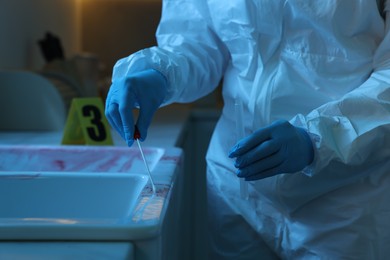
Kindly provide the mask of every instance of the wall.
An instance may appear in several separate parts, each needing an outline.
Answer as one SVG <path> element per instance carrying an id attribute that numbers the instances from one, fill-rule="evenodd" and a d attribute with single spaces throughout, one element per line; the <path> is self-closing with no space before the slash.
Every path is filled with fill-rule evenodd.
<path id="1" fill-rule="evenodd" d="M 155 34 L 161 15 L 161 0 L 80 0 L 82 41 L 82 51 L 96 54 L 102 62 L 104 66 L 103 74 L 111 75 L 113 66 L 118 59 L 128 56 L 132 53 L 144 48 L 156 45 Z"/>
<path id="2" fill-rule="evenodd" d="M 74 54 L 80 50 L 79 14 L 77 7 L 77 1 L 83 0 L 0 0 L 0 69 L 39 69 L 43 66 L 45 62 L 39 48 L 37 41 L 43 38 L 46 31 L 50 31 L 57 35 L 61 38 L 65 53 L 65 55 L 70 56 Z"/>
<path id="3" fill-rule="evenodd" d="M 60 37 L 67 57 L 70 57 L 79 52 L 87 52 L 97 54 L 105 66 L 105 74 L 110 74 L 115 61 L 145 47 L 155 45 L 155 32 L 161 15 L 161 0 L 0 0 L 0 69 L 40 69 L 44 64 L 44 60 L 37 43 L 39 39 L 43 38 L 46 31 L 51 31 Z"/>
<path id="4" fill-rule="evenodd" d="M 0 69 L 19 69 L 40 70 L 45 63 L 37 42 L 44 37 L 46 32 L 50 31 L 59 36 L 62 42 L 66 57 L 71 57 L 81 52 L 94 53 L 100 61 L 101 67 L 99 86 L 104 97 L 110 84 L 113 65 L 119 59 L 125 57 L 141 49 L 156 45 L 155 34 L 161 15 L 161 0 L 0 0 Z M 220 103 L 220 87 L 217 94 L 213 93 L 195 103 L 202 107 L 215 106 L 216 103 Z"/>

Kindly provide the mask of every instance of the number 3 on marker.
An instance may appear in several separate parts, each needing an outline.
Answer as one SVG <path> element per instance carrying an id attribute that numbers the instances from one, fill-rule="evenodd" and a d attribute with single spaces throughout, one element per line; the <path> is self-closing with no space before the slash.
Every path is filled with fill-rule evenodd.
<path id="1" fill-rule="evenodd" d="M 105 140 L 107 137 L 107 133 L 105 127 L 105 126 L 102 121 L 102 115 L 100 111 L 96 106 L 90 105 L 84 105 L 82 108 L 82 113 L 84 117 L 93 117 L 90 119 L 90 123 L 92 126 L 87 127 L 87 132 L 89 137 L 94 141 L 100 142 Z"/>
<path id="2" fill-rule="evenodd" d="M 103 104 L 101 99 L 92 97 L 93 98 L 73 98 L 65 126 L 61 144 L 74 144 L 81 145 L 79 144 L 92 145 L 113 145 L 110 129 L 107 121 L 104 115 L 104 111 Z"/>

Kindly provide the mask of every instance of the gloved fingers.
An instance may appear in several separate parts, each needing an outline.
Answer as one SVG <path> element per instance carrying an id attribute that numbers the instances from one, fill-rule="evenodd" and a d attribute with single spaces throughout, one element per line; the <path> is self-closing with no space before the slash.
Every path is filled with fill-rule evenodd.
<path id="1" fill-rule="evenodd" d="M 139 130 L 141 136 L 140 140 L 143 141 L 146 139 L 147 135 L 147 131 L 150 125 L 155 112 L 156 112 L 157 108 L 154 108 L 156 109 L 150 107 L 146 108 L 141 107 L 139 113 L 139 115 L 137 121 L 137 126 Z"/>
<path id="2" fill-rule="evenodd" d="M 155 112 L 165 99 L 167 88 L 167 81 L 164 75 L 157 71 L 150 69 L 120 78 L 116 78 L 111 85 L 107 98 L 106 107 L 106 115 L 108 120 L 113 127 L 125 140 L 130 147 L 134 141 L 134 126 L 133 109 L 139 105 L 140 111 L 137 121 L 137 125 L 139 129 L 142 141 L 146 138 L 146 133 Z"/>
<path id="3" fill-rule="evenodd" d="M 256 131 L 252 134 L 242 139 L 230 150 L 229 154 L 229 158 L 233 158 L 241 155 L 246 153 L 255 147 L 262 143 L 271 138 L 271 132 L 272 134 L 271 128 L 269 125 L 268 127 L 262 128 Z"/>
<path id="4" fill-rule="evenodd" d="M 269 173 L 272 172 L 275 174 L 280 173 L 278 172 L 279 166 L 281 166 L 284 162 L 284 157 L 282 153 L 278 152 L 277 152 L 268 157 L 258 161 L 243 168 L 239 168 L 237 172 L 238 177 L 247 179 L 254 180 L 265 178 L 271 176 Z"/>
<path id="5" fill-rule="evenodd" d="M 138 79 L 136 78 L 132 79 L 136 82 L 139 82 L 139 79 L 142 79 L 142 84 L 136 84 L 141 89 L 136 89 L 136 91 L 140 107 L 139 116 L 137 120 L 137 126 L 139 130 L 141 137 L 141 141 L 145 140 L 147 135 L 147 131 L 150 125 L 154 115 L 157 110 L 161 105 L 165 99 L 167 87 L 167 82 L 164 76 L 159 72 L 153 69 L 149 69 L 141 72 L 137 74 Z"/>
<path id="6" fill-rule="evenodd" d="M 113 83 L 111 86 L 107 95 L 105 110 L 105 114 L 108 121 L 113 128 L 119 133 L 122 138 L 125 138 L 122 126 L 122 121 L 121 116 L 119 110 L 119 103 L 117 99 L 118 93 L 118 85 Z"/>
<path id="7" fill-rule="evenodd" d="M 274 176 L 278 174 L 279 174 L 279 172 L 278 168 L 273 168 L 268 170 L 267 170 L 255 175 L 253 175 L 249 177 L 244 178 L 246 182 L 247 181 L 254 181 L 263 179 Z"/>
<path id="8" fill-rule="evenodd" d="M 110 103 L 106 103 L 106 107 L 105 114 L 107 119 L 110 124 L 120 135 L 123 139 L 125 138 L 124 133 L 122 127 L 122 122 L 121 117 L 119 111 L 118 104 L 114 103 L 108 104 Z"/>
<path id="9" fill-rule="evenodd" d="M 120 103 L 119 108 L 119 112 L 122 124 L 122 129 L 124 136 L 125 141 L 126 141 L 128 146 L 131 147 L 134 141 L 134 129 L 133 108 L 133 104 L 135 104 L 135 98 L 133 94 L 130 93 L 122 97 L 124 100 Z"/>
<path id="10" fill-rule="evenodd" d="M 263 128 L 238 143 L 238 147 L 230 154 L 237 158 L 234 166 L 238 168 L 237 176 L 249 180 L 256 180 L 283 173 L 291 173 L 299 171 L 312 162 L 314 152 L 310 137 L 304 129 L 298 128 L 292 125 L 288 121 L 282 120 L 273 122 L 269 127 Z M 250 146 L 257 143 L 257 147 L 248 150 Z"/>
<path id="11" fill-rule="evenodd" d="M 241 155 L 237 157 L 235 163 L 235 167 L 239 168 L 243 168 L 260 160 L 262 160 L 278 152 L 281 148 L 281 144 L 275 140 L 271 139 L 259 144 L 259 145 L 254 148 L 246 153 Z"/>

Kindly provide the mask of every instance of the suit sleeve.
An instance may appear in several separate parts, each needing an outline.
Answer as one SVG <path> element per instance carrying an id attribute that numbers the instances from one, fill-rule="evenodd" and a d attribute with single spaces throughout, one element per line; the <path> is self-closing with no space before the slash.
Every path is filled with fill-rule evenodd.
<path id="1" fill-rule="evenodd" d="M 212 22 L 206 1 L 201 0 L 163 0 L 162 16 L 156 34 L 158 46 L 144 49 L 118 61 L 114 67 L 113 78 L 123 77 L 132 73 L 146 69 L 154 68 L 164 74 L 168 81 L 168 93 L 163 105 L 175 102 L 191 102 L 206 95 L 214 90 L 218 85 L 221 79 L 227 63 L 229 59 L 229 55 L 225 46 L 219 39 L 213 29 Z"/>

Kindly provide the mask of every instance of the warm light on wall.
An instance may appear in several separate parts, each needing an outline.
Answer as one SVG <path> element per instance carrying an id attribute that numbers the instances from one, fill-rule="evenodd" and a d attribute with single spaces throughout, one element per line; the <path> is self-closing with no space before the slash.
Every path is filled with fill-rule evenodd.
<path id="1" fill-rule="evenodd" d="M 117 60 L 127 56 L 141 49 L 155 45 L 155 34 L 161 14 L 161 0 L 77 0 L 81 11 L 81 30 L 82 51 L 96 54 L 104 66 L 103 75 L 112 75 L 112 68 Z"/>

